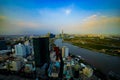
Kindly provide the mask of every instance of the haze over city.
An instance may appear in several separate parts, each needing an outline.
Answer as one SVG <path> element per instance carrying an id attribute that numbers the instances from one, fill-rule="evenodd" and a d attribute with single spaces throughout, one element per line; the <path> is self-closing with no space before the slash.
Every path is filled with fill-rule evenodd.
<path id="1" fill-rule="evenodd" d="M 0 80 L 120 80 L 120 13 L 120 0 L 0 0 Z"/>
<path id="2" fill-rule="evenodd" d="M 1 35 L 5 34 L 9 35 L 20 34 L 45 34 L 49 32 L 58 33 L 59 33 L 63 30 L 65 33 L 74 34 L 120 34 L 120 16 L 119 12 L 120 8 L 119 3 L 120 5 L 120 0 L 0 0 L 0 33 Z"/>

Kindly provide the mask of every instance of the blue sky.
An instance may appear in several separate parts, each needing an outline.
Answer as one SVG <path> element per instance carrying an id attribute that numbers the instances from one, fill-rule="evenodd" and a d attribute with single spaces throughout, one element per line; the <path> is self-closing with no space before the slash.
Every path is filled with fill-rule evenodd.
<path id="1" fill-rule="evenodd" d="M 63 30 L 65 33 L 76 34 L 120 34 L 120 16 L 119 12 L 120 8 L 119 3 L 120 5 L 120 0 L 0 0 L 0 29 L 0 34 L 44 34 L 50 32 L 55 33 L 59 33 Z"/>

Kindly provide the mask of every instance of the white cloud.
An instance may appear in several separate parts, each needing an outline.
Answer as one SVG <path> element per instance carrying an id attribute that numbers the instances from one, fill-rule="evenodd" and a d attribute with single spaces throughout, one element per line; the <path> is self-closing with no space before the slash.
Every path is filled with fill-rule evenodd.
<path id="1" fill-rule="evenodd" d="M 96 19 L 97 17 L 98 16 L 94 14 L 94 15 L 88 17 L 88 19 Z"/>
<path id="2" fill-rule="evenodd" d="M 78 23 L 72 25 L 71 22 L 68 26 L 68 27 L 65 28 L 66 33 L 67 32 L 74 33 L 109 33 L 110 31 L 110 30 L 114 29 L 113 32 L 114 34 L 116 30 L 117 33 L 120 28 L 119 24 L 120 26 L 120 17 L 109 17 L 95 14 L 90 16 L 89 16 L 85 18 L 81 21 Z"/>
<path id="3" fill-rule="evenodd" d="M 87 21 L 92 20 L 92 21 L 97 19 L 98 17 L 99 16 L 95 14 L 93 15 L 92 15 L 84 19 L 83 20 L 83 21 Z"/>

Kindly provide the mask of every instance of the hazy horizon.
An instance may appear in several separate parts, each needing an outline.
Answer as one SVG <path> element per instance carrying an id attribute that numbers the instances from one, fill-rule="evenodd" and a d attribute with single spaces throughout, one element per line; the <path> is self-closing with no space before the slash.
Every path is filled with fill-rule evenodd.
<path id="1" fill-rule="evenodd" d="M 72 34 L 120 34 L 120 16 L 119 12 L 120 8 L 120 0 L 85 0 L 60 0 L 16 0 L 0 0 L 0 35 L 5 35 L 3 34 L 10 35 L 15 35 L 34 34 L 38 35 L 41 34 L 45 34 L 49 32 L 57 34 L 62 32 L 62 29 L 65 33 Z"/>

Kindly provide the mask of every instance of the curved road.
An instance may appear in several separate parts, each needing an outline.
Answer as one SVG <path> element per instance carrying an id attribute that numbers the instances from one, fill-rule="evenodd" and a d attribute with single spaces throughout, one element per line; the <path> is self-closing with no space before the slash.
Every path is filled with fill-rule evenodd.
<path id="1" fill-rule="evenodd" d="M 67 46 L 69 49 L 70 53 L 77 55 L 79 55 L 83 58 L 84 58 L 86 62 L 87 62 L 94 67 L 102 71 L 103 73 L 108 74 L 109 70 L 110 71 L 116 72 L 115 73 L 120 75 L 120 57 L 107 55 L 107 54 L 100 53 L 92 51 L 82 48 L 78 47 L 68 43 L 62 43 L 62 39 L 57 39 L 55 42 L 56 45 L 60 47 L 65 46 Z"/>

